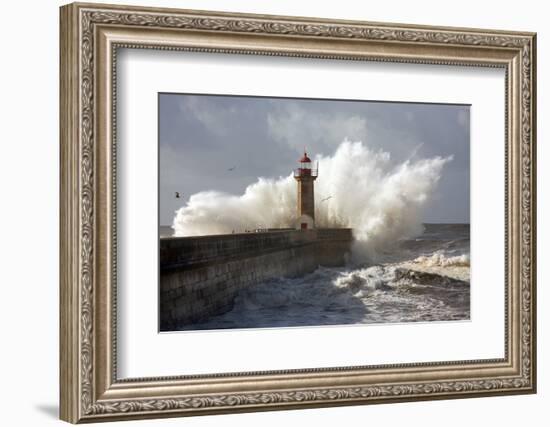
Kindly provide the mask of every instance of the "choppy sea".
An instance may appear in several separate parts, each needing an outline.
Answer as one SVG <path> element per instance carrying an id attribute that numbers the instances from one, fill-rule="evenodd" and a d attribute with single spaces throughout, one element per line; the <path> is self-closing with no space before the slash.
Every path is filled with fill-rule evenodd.
<path id="1" fill-rule="evenodd" d="M 391 248 L 377 255 L 376 260 L 337 268 L 320 267 L 312 273 L 300 278 L 276 278 L 242 291 L 236 296 L 233 309 L 225 314 L 213 317 L 204 322 L 181 328 L 189 330 L 309 326 L 407 322 L 446 321 L 469 320 L 470 314 L 470 224 L 424 224 L 424 233 L 416 238 L 399 242 Z"/>

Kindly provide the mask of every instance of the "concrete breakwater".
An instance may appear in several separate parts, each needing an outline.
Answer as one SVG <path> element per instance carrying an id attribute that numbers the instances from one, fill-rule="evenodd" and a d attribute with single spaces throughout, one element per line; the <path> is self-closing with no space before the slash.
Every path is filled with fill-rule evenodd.
<path id="1" fill-rule="evenodd" d="M 232 309 L 234 299 L 239 290 L 252 286 L 275 277 L 297 277 L 312 272 L 319 266 L 344 266 L 353 239 L 351 229 L 310 229 L 308 230 L 280 230 L 252 233 L 190 237 L 169 237 L 160 239 L 160 331 L 173 331 L 180 327 L 205 320 L 212 316 L 224 313 Z"/>

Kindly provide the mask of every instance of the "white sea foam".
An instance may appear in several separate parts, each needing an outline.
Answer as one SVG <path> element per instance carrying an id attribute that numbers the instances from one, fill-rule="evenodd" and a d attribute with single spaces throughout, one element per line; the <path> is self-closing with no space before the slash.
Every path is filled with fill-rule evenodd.
<path id="1" fill-rule="evenodd" d="M 421 256 L 415 259 L 413 262 L 419 264 L 430 267 L 452 267 L 450 266 L 469 267 L 470 265 L 470 256 L 467 254 L 463 254 L 455 256 L 449 256 L 439 251 L 434 253 L 429 256 Z"/>
<path id="2" fill-rule="evenodd" d="M 372 150 L 361 142 L 353 142 L 344 140 L 332 156 L 319 156 L 314 160 L 319 162 L 319 176 L 315 184 L 316 202 L 316 222 L 319 227 L 352 227 L 357 241 L 355 252 L 364 253 L 367 247 L 369 254 L 393 242 L 420 234 L 422 230 L 422 213 L 439 180 L 443 166 L 453 158 L 438 157 L 416 160 L 409 160 L 396 165 L 388 152 Z M 192 195 L 187 204 L 178 210 L 173 221 L 173 227 L 177 236 L 185 236 L 232 233 L 258 228 L 294 227 L 296 217 L 296 182 L 290 173 L 287 177 L 271 178 L 260 178 L 254 183 L 248 186 L 243 195 L 234 195 L 213 191 L 205 191 Z"/>

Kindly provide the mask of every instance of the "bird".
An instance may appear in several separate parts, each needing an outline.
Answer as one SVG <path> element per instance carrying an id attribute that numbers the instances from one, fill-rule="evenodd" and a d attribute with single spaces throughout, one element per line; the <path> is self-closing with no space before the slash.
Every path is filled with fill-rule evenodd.
<path id="1" fill-rule="evenodd" d="M 236 167 L 237 166 L 232 166 L 234 167 L 228 168 L 228 171 L 233 171 Z"/>
<path id="2" fill-rule="evenodd" d="M 329 196 L 321 200 L 323 202 L 328 200 L 332 198 L 334 196 Z"/>
<path id="3" fill-rule="evenodd" d="M 175 198 L 178 198 L 179 200 L 180 196 L 180 193 L 176 191 L 175 194 Z"/>

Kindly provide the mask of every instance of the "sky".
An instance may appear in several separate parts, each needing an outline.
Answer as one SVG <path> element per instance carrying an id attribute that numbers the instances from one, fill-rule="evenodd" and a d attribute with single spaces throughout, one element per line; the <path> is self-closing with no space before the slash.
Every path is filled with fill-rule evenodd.
<path id="1" fill-rule="evenodd" d="M 332 155 L 342 140 L 361 141 L 370 148 L 389 152 L 392 160 L 397 164 L 409 159 L 453 156 L 453 160 L 445 165 L 439 184 L 425 211 L 423 223 L 470 223 L 470 107 L 466 105 L 304 99 L 160 93 L 159 98 L 159 204 L 160 225 L 171 225 L 176 209 L 183 206 L 192 194 L 207 190 L 215 190 L 239 195 L 260 176 L 275 178 L 288 175 L 296 167 L 305 147 L 312 158 L 317 154 Z M 181 198 L 174 197 L 179 191 Z"/>

